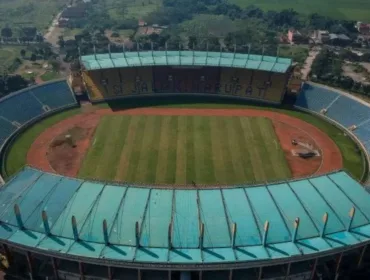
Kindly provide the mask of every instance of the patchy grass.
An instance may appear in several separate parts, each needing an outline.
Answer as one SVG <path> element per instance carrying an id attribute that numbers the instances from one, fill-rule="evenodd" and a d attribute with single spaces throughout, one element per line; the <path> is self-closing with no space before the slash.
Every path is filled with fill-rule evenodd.
<path id="1" fill-rule="evenodd" d="M 16 58 L 21 58 L 21 56 L 20 52 L 23 47 L 17 46 L 1 46 L 0 44 L 0 70 L 2 71 L 4 68 L 7 69 L 11 66 Z"/>
<path id="2" fill-rule="evenodd" d="M 307 1 L 301 0 L 229 0 L 230 3 L 239 5 L 240 7 L 244 8 L 250 5 L 254 5 L 266 11 L 271 10 L 279 11 L 285 9 L 293 9 L 300 13 L 305 14 L 317 13 L 319 14 L 337 19 L 342 19 L 358 21 L 370 21 L 370 1 L 356 0 L 326 0 L 328 1 L 315 0 Z"/>
<path id="3" fill-rule="evenodd" d="M 40 77 L 44 82 L 53 80 L 60 78 L 60 74 L 58 72 L 52 71 L 48 71 L 46 72 L 42 75 Z"/>
<path id="4" fill-rule="evenodd" d="M 292 45 L 294 46 L 286 45 L 281 45 L 279 49 L 279 56 L 283 57 L 292 58 L 294 62 L 296 62 L 300 64 L 303 64 L 308 56 L 309 52 L 309 50 L 308 46 L 298 46 Z"/>
<path id="5" fill-rule="evenodd" d="M 0 27 L 7 25 L 11 26 L 14 31 L 18 28 L 26 26 L 35 26 L 38 30 L 43 31 L 47 29 L 55 15 L 60 12 L 61 8 L 68 3 L 64 0 L 13 0 L 11 1 L 0 1 Z"/>

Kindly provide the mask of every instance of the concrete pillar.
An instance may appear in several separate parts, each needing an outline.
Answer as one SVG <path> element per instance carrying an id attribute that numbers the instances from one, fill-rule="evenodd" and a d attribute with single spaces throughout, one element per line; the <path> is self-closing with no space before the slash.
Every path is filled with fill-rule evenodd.
<path id="1" fill-rule="evenodd" d="M 290 274 L 291 268 L 292 263 L 288 263 L 286 274 L 285 279 L 289 279 L 288 278 Z"/>
<path id="2" fill-rule="evenodd" d="M 367 248 L 367 244 L 366 246 L 364 246 L 361 252 L 358 263 L 357 268 L 360 268 L 361 267 L 364 255 Z"/>
<path id="3" fill-rule="evenodd" d="M 202 280 L 202 277 L 203 271 L 199 271 L 199 280 Z"/>
<path id="4" fill-rule="evenodd" d="M 138 269 L 138 280 L 141 280 L 142 278 L 142 274 L 140 269 Z"/>
<path id="5" fill-rule="evenodd" d="M 113 273 L 112 269 L 113 271 L 112 267 L 109 266 L 107 267 L 108 271 L 108 279 L 111 280 L 113 279 Z"/>
<path id="6" fill-rule="evenodd" d="M 263 271 L 263 267 L 260 267 L 259 270 L 258 276 L 258 280 L 261 280 L 262 278 Z"/>
<path id="7" fill-rule="evenodd" d="M 342 261 L 343 255 L 343 251 L 339 256 L 337 262 L 335 274 L 336 275 L 335 278 L 337 279 L 339 277 L 340 267 Z"/>
<path id="8" fill-rule="evenodd" d="M 83 280 L 85 280 L 84 269 L 83 263 L 81 262 L 78 263 L 79 265 L 80 279 Z"/>
<path id="9" fill-rule="evenodd" d="M 170 269 L 168 272 L 168 280 L 171 280 L 172 278 L 172 272 Z"/>
<path id="10" fill-rule="evenodd" d="M 229 274 L 229 280 L 232 280 L 233 278 L 233 271 L 234 270 L 230 269 Z"/>
<path id="11" fill-rule="evenodd" d="M 59 279 L 58 270 L 56 259 L 53 257 L 51 257 L 52 266 L 53 268 L 54 278 L 57 280 Z"/>
<path id="12" fill-rule="evenodd" d="M 311 272 L 311 276 L 310 278 L 311 280 L 314 279 L 316 272 L 316 270 L 318 262 L 318 258 L 316 259 L 315 259 L 313 267 Z"/>
<path id="13" fill-rule="evenodd" d="M 27 251 L 26 254 L 27 261 L 29 273 L 31 278 L 32 276 L 33 278 L 34 274 L 32 262 L 32 258 L 31 253 Z"/>
<path id="14" fill-rule="evenodd" d="M 3 247 L 5 255 L 10 266 L 12 262 L 12 255 L 10 250 L 8 246 L 9 245 L 3 244 Z"/>

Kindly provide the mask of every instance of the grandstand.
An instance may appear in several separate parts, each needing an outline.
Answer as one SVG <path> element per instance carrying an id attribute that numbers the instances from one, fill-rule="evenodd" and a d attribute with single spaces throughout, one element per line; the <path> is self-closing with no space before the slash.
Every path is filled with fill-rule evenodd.
<path id="1" fill-rule="evenodd" d="M 84 70 L 83 75 L 86 87 L 93 102 L 130 95 L 154 93 L 209 93 L 263 100 L 269 102 L 280 103 L 286 87 L 287 80 L 285 76 L 291 64 L 291 60 L 277 57 L 230 53 L 175 51 L 162 52 L 158 51 L 148 52 L 118 53 L 89 55 L 80 57 Z M 280 75 L 272 75 L 273 72 Z"/>
<path id="2" fill-rule="evenodd" d="M 25 124 L 51 112 L 67 107 L 72 106 L 77 104 L 75 99 L 66 81 L 58 81 L 36 87 L 32 87 L 9 95 L 0 100 L 0 147 L 4 144 L 5 140 L 10 137 L 12 133 Z"/>
<path id="3" fill-rule="evenodd" d="M 301 93 L 299 95 L 295 104 L 297 107 L 307 109 L 314 112 L 323 114 L 328 118 L 334 121 L 344 127 L 350 129 L 353 133 L 364 145 L 368 153 L 370 153 L 370 107 L 366 104 L 357 100 L 352 97 L 327 88 L 312 84 L 305 84 L 302 89 Z"/>
<path id="4" fill-rule="evenodd" d="M 169 279 L 172 271 L 203 271 L 205 278 L 211 279 L 212 270 L 221 270 L 216 279 L 227 279 L 234 272 L 234 279 L 242 279 L 256 269 L 265 275 L 286 276 L 305 262 L 306 276 L 311 276 L 316 267 L 311 265 L 328 255 L 341 256 L 351 248 L 357 266 L 362 260 L 358 254 L 370 240 L 370 194 L 358 183 L 343 171 L 301 180 L 257 186 L 240 186 L 223 189 L 196 190 L 190 189 L 161 189 L 85 181 L 42 172 L 38 170 L 26 167 L 0 190 L 0 238 L 9 250 L 7 259 L 22 258 L 16 248 L 24 248 L 33 252 L 29 262 L 30 270 L 35 272 L 35 263 L 39 263 L 37 274 L 45 277 L 62 276 L 66 260 L 73 264 L 69 267 L 80 267 L 74 272 L 68 269 L 68 275 L 75 277 L 101 277 L 110 279 L 129 274 L 131 269 L 135 270 L 133 279 L 154 279 L 151 274 L 143 271 L 161 268 L 168 272 L 156 272 L 161 279 Z M 269 267 L 271 261 L 281 268 Z"/>

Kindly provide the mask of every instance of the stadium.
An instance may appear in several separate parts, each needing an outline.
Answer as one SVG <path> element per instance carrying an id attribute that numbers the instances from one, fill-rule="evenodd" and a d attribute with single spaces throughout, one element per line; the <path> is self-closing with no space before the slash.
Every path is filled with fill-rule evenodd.
<path id="1" fill-rule="evenodd" d="M 146 51 L 86 55 L 80 58 L 82 68 L 68 79 L 31 87 L 0 99 L 0 150 L 1 160 L 0 221 L 1 265 L 8 275 L 20 279 L 293 279 L 348 279 L 354 275 L 362 277 L 370 258 L 367 248 L 370 241 L 370 194 L 366 191 L 370 145 L 370 109 L 367 104 L 344 93 L 311 83 L 296 82 L 294 78 L 292 61 L 286 58 L 247 54 L 191 51 Z"/>

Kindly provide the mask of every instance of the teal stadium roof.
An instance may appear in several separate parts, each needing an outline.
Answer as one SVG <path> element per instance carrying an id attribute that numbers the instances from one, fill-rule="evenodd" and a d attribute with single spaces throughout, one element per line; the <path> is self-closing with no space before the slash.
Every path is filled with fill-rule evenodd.
<path id="1" fill-rule="evenodd" d="M 245 266 L 267 261 L 286 261 L 288 257 L 302 259 L 345 250 L 370 242 L 370 194 L 345 172 L 340 171 L 316 177 L 267 185 L 208 189 L 168 189 L 127 185 L 118 185 L 74 179 L 47 173 L 26 167 L 8 182 L 0 191 L 0 239 L 15 246 L 25 247 L 32 251 L 42 251 L 46 254 L 59 254 L 69 258 L 87 258 L 101 262 L 108 261 L 125 266 L 143 265 L 154 263 L 173 266 L 187 264 L 211 266 L 226 263 L 229 268 L 238 265 Z M 47 214 L 47 228 L 43 222 L 41 214 L 44 209 Z M 19 206 L 21 216 L 17 219 L 15 206 Z M 71 217 L 75 217 L 76 232 L 72 226 Z M 297 216 L 300 220 L 298 228 L 293 226 Z M 203 240 L 200 233 L 201 223 L 204 229 Z M 269 229 L 265 231 L 265 221 L 269 221 Z M 233 243 L 234 222 L 236 226 L 235 238 Z M 136 223 L 138 223 L 138 239 L 136 239 Z M 327 223 L 323 217 L 324 213 L 328 214 Z M 102 229 L 106 220 L 106 232 Z M 353 206 L 355 211 L 348 215 Z"/>
<path id="2" fill-rule="evenodd" d="M 192 66 L 197 67 L 204 66 L 242 68 L 254 70 L 260 70 L 281 73 L 285 73 L 291 65 L 292 60 L 288 58 L 284 58 L 268 56 L 234 53 L 213 52 L 195 51 L 143 51 L 141 52 L 130 52 L 114 53 L 87 55 L 81 57 L 81 60 L 86 70 L 95 70 L 113 68 L 120 68 L 144 66 Z"/>

